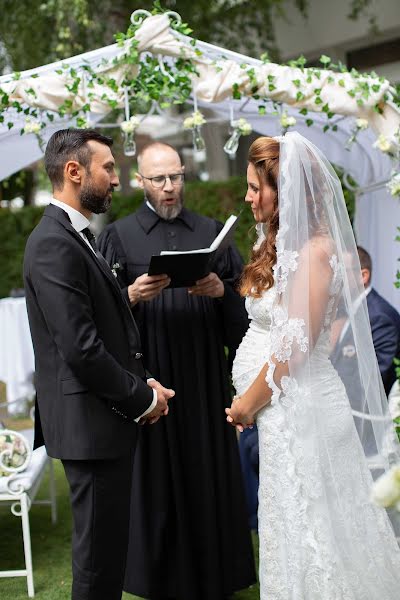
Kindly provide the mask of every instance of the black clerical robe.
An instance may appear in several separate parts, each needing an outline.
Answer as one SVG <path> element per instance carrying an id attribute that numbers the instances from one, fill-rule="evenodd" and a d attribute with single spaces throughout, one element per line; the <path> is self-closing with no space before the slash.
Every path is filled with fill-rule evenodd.
<path id="1" fill-rule="evenodd" d="M 186 288 L 166 289 L 155 299 L 137 304 L 133 310 L 141 335 L 145 363 L 150 372 L 165 385 L 174 389 L 177 395 L 170 401 L 170 414 L 152 426 L 142 426 L 135 458 L 130 529 L 131 533 L 125 583 L 126 591 L 144 597 L 171 597 L 183 600 L 220 600 L 225 596 L 256 581 L 235 430 L 226 423 L 224 409 L 231 404 L 231 394 L 225 346 L 232 357 L 247 328 L 247 317 L 243 302 L 234 288 L 242 269 L 242 261 L 235 247 L 231 247 L 217 259 L 214 270 L 225 284 L 225 293 L 222 299 L 189 296 Z M 217 221 L 191 212 L 184 208 L 178 217 L 170 223 L 163 220 L 144 203 L 138 211 L 106 227 L 99 239 L 100 250 L 116 272 L 123 291 L 139 276 L 147 271 L 151 256 L 163 250 L 187 250 L 208 247 L 222 227 Z"/>

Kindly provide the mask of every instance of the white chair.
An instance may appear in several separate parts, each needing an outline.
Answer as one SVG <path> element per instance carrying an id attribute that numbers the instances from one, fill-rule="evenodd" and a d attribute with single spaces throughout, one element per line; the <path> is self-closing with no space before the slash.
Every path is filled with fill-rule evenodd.
<path id="1" fill-rule="evenodd" d="M 9 507 L 14 516 L 21 517 L 25 564 L 25 569 L 4 571 L 0 571 L 0 577 L 27 577 L 28 596 L 33 599 L 34 593 L 31 542 L 29 516 L 29 511 L 32 504 L 50 505 L 52 524 L 56 522 L 57 514 L 54 472 L 52 459 L 47 455 L 44 447 L 31 451 L 33 444 L 33 429 L 13 433 L 24 437 L 29 447 L 28 460 L 28 465 L 22 472 L 18 469 L 7 469 L 3 464 L 0 468 L 4 471 L 13 471 L 10 476 L 0 477 L 0 502 Z M 47 466 L 49 470 L 49 499 L 34 501 Z M 0 429 L 0 436 L 5 432 Z"/>

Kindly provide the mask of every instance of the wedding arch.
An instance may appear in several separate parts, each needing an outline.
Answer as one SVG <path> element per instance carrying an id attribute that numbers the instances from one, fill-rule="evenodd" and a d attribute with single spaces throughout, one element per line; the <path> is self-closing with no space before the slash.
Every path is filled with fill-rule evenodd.
<path id="1" fill-rule="evenodd" d="M 46 141 L 55 130 L 70 126 L 99 126 L 112 117 L 124 136 L 127 154 L 134 154 L 134 135 L 144 124 L 146 118 L 155 112 L 164 113 L 173 105 L 190 104 L 194 107 L 191 117 L 181 120 L 183 127 L 193 131 L 194 157 L 204 161 L 206 149 L 200 130 L 204 123 L 203 108 L 212 108 L 216 119 L 231 122 L 231 135 L 223 150 L 233 156 L 241 136 L 253 130 L 261 134 L 278 135 L 293 127 L 320 147 L 330 160 L 344 169 L 346 186 L 357 181 L 355 226 L 358 242 L 370 251 L 374 262 L 374 285 L 391 302 L 400 308 L 400 300 L 393 284 L 400 247 L 395 239 L 400 218 L 400 204 L 393 196 L 400 196 L 400 111 L 395 92 L 388 81 L 373 74 L 363 74 L 332 63 L 329 57 L 321 56 L 321 68 L 306 68 L 303 56 L 287 65 L 272 64 L 265 55 L 258 60 L 191 38 L 189 27 L 173 12 L 152 15 L 146 11 L 135 11 L 128 31 L 117 35 L 117 43 L 55 63 L 0 77 L 0 180 L 41 158 Z"/>

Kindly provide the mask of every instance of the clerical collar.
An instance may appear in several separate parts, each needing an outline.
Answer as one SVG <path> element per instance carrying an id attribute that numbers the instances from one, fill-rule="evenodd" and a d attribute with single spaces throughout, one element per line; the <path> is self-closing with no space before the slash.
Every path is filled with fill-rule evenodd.
<path id="1" fill-rule="evenodd" d="M 169 221 L 164 220 L 157 214 L 152 206 L 146 200 L 137 211 L 137 218 L 144 231 L 148 234 L 159 221 L 166 223 Z M 174 221 L 180 221 L 193 231 L 195 227 L 195 215 L 183 207 L 181 211 Z"/>

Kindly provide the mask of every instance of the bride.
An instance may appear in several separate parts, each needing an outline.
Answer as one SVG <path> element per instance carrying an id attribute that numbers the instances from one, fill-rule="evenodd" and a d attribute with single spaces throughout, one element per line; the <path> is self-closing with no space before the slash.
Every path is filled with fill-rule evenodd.
<path id="1" fill-rule="evenodd" d="M 260 137 L 252 144 L 249 153 L 247 202 L 251 205 L 259 234 L 250 262 L 244 270 L 241 285 L 251 323 L 236 354 L 232 375 L 237 394 L 230 409 L 226 409 L 228 421 L 240 430 L 257 421 L 259 433 L 260 470 L 259 505 L 260 576 L 261 598 L 267 600 L 397 600 L 400 593 L 400 551 L 387 513 L 370 502 L 372 478 L 388 469 L 400 456 L 374 352 L 356 247 L 339 180 L 328 161 L 314 145 L 297 133 L 288 133 L 282 138 Z M 338 335 L 339 311 L 341 327 L 352 333 L 352 343 L 346 346 L 347 367 L 352 370 L 352 390 L 347 390 L 330 360 L 332 332 Z"/>

